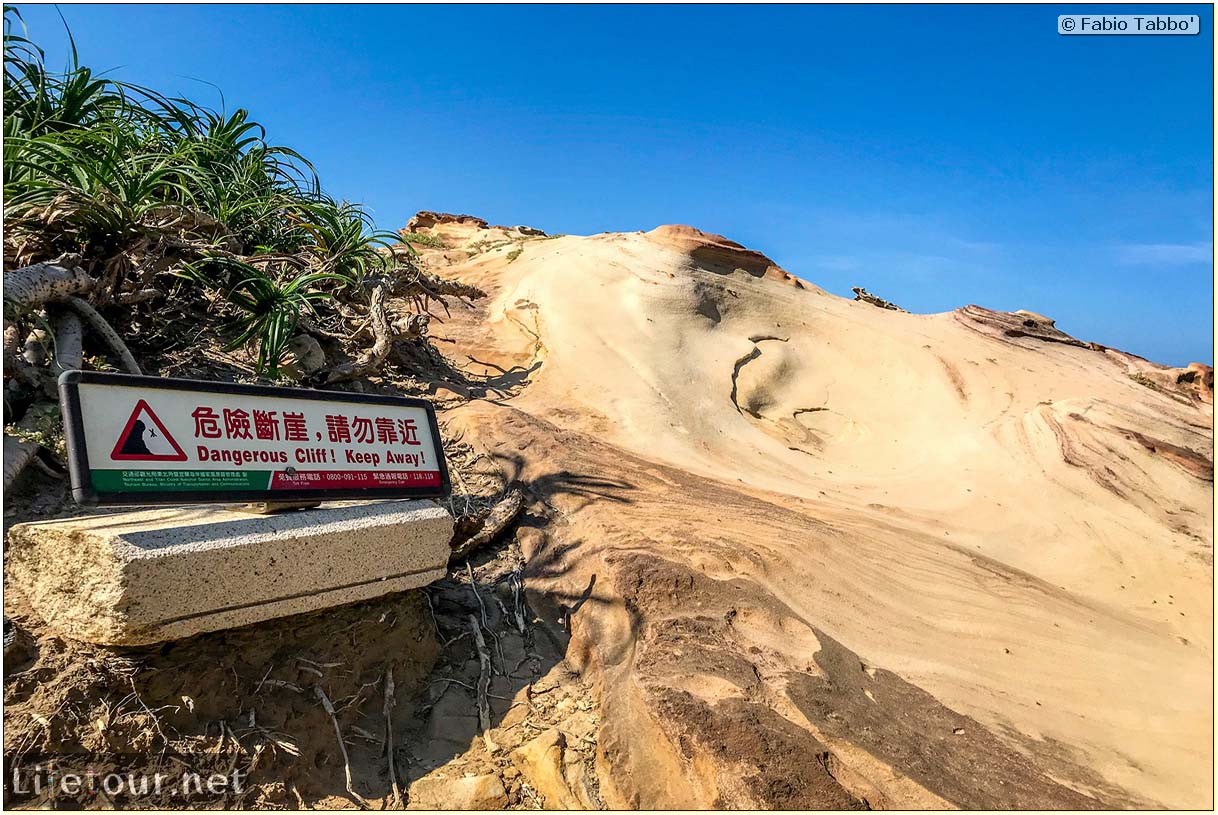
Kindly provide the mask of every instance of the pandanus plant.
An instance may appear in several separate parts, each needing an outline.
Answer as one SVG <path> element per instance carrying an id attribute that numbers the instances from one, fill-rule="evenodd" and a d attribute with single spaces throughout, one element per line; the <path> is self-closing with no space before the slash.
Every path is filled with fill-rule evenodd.
<path id="1" fill-rule="evenodd" d="M 83 365 L 81 335 L 92 336 L 117 368 L 139 371 L 137 360 L 114 325 L 164 325 L 167 320 L 218 320 L 212 328 L 227 335 L 229 350 L 246 349 L 256 373 L 278 375 L 293 340 L 311 331 L 349 358 L 308 373 L 308 384 L 329 385 L 378 371 L 395 342 L 423 338 L 427 314 L 391 318 L 386 308 L 391 297 L 425 312 L 433 298 L 482 296 L 476 289 L 425 275 L 408 252 L 393 251 L 398 235 L 377 229 L 363 207 L 324 195 L 313 166 L 295 151 L 268 143 L 265 129 L 243 109 L 227 113 L 98 74 L 81 65 L 69 32 L 70 58 L 64 71 L 48 71 L 44 53 L 27 35 L 18 10 L 4 7 L 4 302 L 5 424 L 18 426 L 30 416 L 43 415 L 57 371 Z M 12 479 L 9 463 L 29 454 L 29 439 L 6 432 L 6 483 Z M 10 443 L 21 442 L 24 454 L 10 457 Z M 352 337 L 369 344 L 346 353 Z M 325 333 L 322 323 L 341 330 Z"/>

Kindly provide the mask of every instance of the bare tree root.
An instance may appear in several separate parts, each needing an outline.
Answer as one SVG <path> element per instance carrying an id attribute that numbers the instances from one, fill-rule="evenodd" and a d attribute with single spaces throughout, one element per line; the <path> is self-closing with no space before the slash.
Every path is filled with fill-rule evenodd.
<path id="1" fill-rule="evenodd" d="M 47 349 L 50 344 L 51 340 L 46 331 L 41 326 L 37 326 L 28 333 L 25 341 L 22 355 L 25 361 L 36 368 L 43 366 L 47 359 Z"/>
<path id="2" fill-rule="evenodd" d="M 250 259 L 226 248 L 202 240 L 191 240 L 172 235 L 165 235 L 162 239 L 163 245 L 167 248 L 203 257 L 210 256 L 245 262 L 249 262 Z M 282 259 L 276 255 L 276 259 Z"/>
<path id="3" fill-rule="evenodd" d="M 57 376 L 68 370 L 79 370 L 83 362 L 83 328 L 80 318 L 74 311 L 53 307 L 49 311 L 54 341 L 54 363 L 53 372 Z"/>
<path id="4" fill-rule="evenodd" d="M 37 371 L 28 363 L 18 349 L 22 347 L 23 334 L 21 328 L 17 323 L 6 318 L 4 324 L 3 349 L 3 361 L 5 376 L 15 378 L 29 387 L 36 388 L 40 386 L 40 378 Z"/>
<path id="5" fill-rule="evenodd" d="M 17 354 L 17 350 L 21 345 L 22 336 L 20 327 L 15 321 L 5 318 L 3 325 L 3 350 L 6 358 Z"/>
<path id="6" fill-rule="evenodd" d="M 341 364 L 317 373 L 311 380 L 323 386 L 364 377 L 380 369 L 396 341 L 407 339 L 416 339 L 424 335 L 430 319 L 427 314 L 410 314 L 390 324 L 385 305 L 389 292 L 389 286 L 382 281 L 373 288 L 370 298 L 367 328 L 371 331 L 374 341 L 372 346 L 354 361 Z"/>
<path id="7" fill-rule="evenodd" d="M 524 494 L 519 485 L 513 485 L 502 498 L 487 513 L 483 520 L 481 529 L 470 538 L 454 547 L 449 558 L 450 563 L 457 562 L 496 539 L 521 511 L 524 503 Z"/>
<path id="8" fill-rule="evenodd" d="M 224 224 L 215 218 L 203 212 L 176 204 L 162 204 L 147 211 L 141 220 L 144 226 L 163 233 L 178 235 L 192 234 L 201 235 L 236 252 L 240 247 L 238 241 Z"/>
<path id="9" fill-rule="evenodd" d="M 145 288 L 128 291 L 124 291 L 117 294 L 115 298 L 116 302 L 123 305 L 132 305 L 144 302 L 164 295 L 163 291 L 153 288 Z"/>
<path id="10" fill-rule="evenodd" d="M 404 797 L 396 772 L 396 761 L 392 715 L 393 710 L 396 705 L 395 688 L 392 666 L 385 671 L 384 682 L 384 696 L 383 713 L 386 725 L 386 749 L 388 760 L 388 772 L 393 794 L 393 805 L 400 810 L 404 804 Z"/>
<path id="11" fill-rule="evenodd" d="M 374 341 L 373 345 L 355 361 L 341 364 L 318 373 L 314 378 L 323 385 L 329 385 L 339 382 L 359 378 L 379 368 L 392 346 L 392 330 L 385 309 L 385 303 L 388 293 L 388 287 L 383 283 L 378 283 L 371 293 L 369 311 L 369 325 L 373 333 Z"/>
<path id="12" fill-rule="evenodd" d="M 338 722 L 335 710 L 331 702 L 320 685 L 315 684 L 312 689 L 332 722 L 336 735 L 340 752 L 343 760 L 346 788 L 347 792 L 366 809 L 371 809 L 369 802 L 354 789 L 352 773 L 348 754 L 342 732 Z"/>
<path id="13" fill-rule="evenodd" d="M 451 296 L 468 300 L 479 299 L 486 296 L 485 292 L 475 286 L 445 279 L 420 271 L 408 290 L 402 293 L 407 297 L 418 292 L 436 298 Z"/>
<path id="14" fill-rule="evenodd" d="M 4 435 L 3 456 L 4 487 L 6 491 L 11 488 L 16 479 L 35 458 L 40 448 L 38 443 L 22 439 L 6 432 Z"/>
<path id="15" fill-rule="evenodd" d="M 492 670 L 490 656 L 477 618 L 470 614 L 468 618 L 469 625 L 475 639 L 475 643 L 479 659 L 479 679 L 477 687 L 477 702 L 480 728 L 483 739 L 488 752 L 493 754 L 499 750 L 490 733 L 492 727 L 490 709 L 488 697 Z"/>
<path id="16" fill-rule="evenodd" d="M 45 459 L 49 454 L 44 451 L 39 455 L 35 455 L 28 465 L 34 467 L 52 479 L 61 481 L 65 479 L 65 473 L 52 467 Z"/>
<path id="17" fill-rule="evenodd" d="M 424 313 L 419 314 L 409 314 L 395 321 L 392 326 L 395 341 L 412 340 L 420 339 L 426 335 L 430 320 L 430 316 Z"/>
<path id="18" fill-rule="evenodd" d="M 40 448 L 40 443 L 5 432 L 3 447 L 3 487 L 7 491 L 36 456 Z M 37 421 L 46 409 L 45 405 L 35 405 L 30 408 L 16 426 L 19 431 L 34 431 L 37 427 Z"/>
<path id="19" fill-rule="evenodd" d="M 121 368 L 126 372 L 139 375 L 143 372 L 124 342 L 104 318 L 87 302 L 77 297 L 71 296 L 63 300 L 64 305 L 72 309 L 89 329 L 101 337 L 114 355 L 118 358 Z"/>
<path id="20" fill-rule="evenodd" d="M 4 311 L 6 319 L 14 319 L 48 302 L 91 290 L 96 282 L 79 265 L 81 257 L 75 254 L 65 254 L 50 262 L 39 263 L 4 273 Z"/>
<path id="21" fill-rule="evenodd" d="M 99 283 L 93 288 L 92 295 L 93 301 L 102 306 L 109 305 L 120 286 L 134 267 L 134 263 L 128 252 L 121 252 L 106 260 L 102 266 L 102 272 Z"/>

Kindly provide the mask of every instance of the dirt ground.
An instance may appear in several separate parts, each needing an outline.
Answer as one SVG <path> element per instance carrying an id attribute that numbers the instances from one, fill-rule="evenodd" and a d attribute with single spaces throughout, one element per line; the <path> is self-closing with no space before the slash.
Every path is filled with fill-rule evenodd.
<path id="1" fill-rule="evenodd" d="M 549 795 L 581 808 L 601 807 L 593 764 L 599 711 L 591 689 L 564 662 L 566 617 L 550 598 L 530 590 L 515 530 L 520 525 L 545 526 L 544 506 L 527 511 L 496 542 L 454 566 L 451 575 L 421 590 L 146 648 L 105 648 L 59 639 L 25 606 L 16 587 L 5 585 L 4 721 L 4 806 L 14 808 L 374 808 L 467 806 L 540 809 Z M 506 484 L 497 472 L 470 467 L 481 454 L 446 431 L 445 447 L 456 487 L 444 504 L 458 519 L 476 517 L 493 503 Z M 61 477 L 32 468 L 6 497 L 4 524 L 79 514 Z M 46 780 L 76 773 L 99 778 L 116 771 L 137 780 L 112 793 L 95 784 L 68 793 Z M 241 781 L 217 791 L 177 782 L 189 773 L 234 775 Z M 552 767 L 511 753 L 531 740 L 554 741 L 561 744 L 549 751 Z M 479 385 L 454 370 L 445 382 L 478 391 Z M 393 392 L 419 392 L 419 382 L 380 384 Z M 490 664 L 483 668 L 473 630 L 475 620 Z M 159 773 L 170 780 L 155 788 L 143 780 Z M 487 701 L 486 722 L 479 717 L 479 697 Z"/>
<path id="2" fill-rule="evenodd" d="M 482 803 L 505 808 L 539 808 L 545 800 L 513 763 L 511 751 L 554 728 L 561 728 L 563 767 L 581 807 L 600 806 L 592 763 L 600 714 L 590 690 L 562 660 L 567 638 L 563 615 L 546 598 L 525 592 L 519 547 L 512 535 L 425 589 L 152 647 L 116 649 L 89 646 L 56 638 L 22 607 L 13 591 L 7 599 L 14 627 L 5 660 L 5 806 L 16 808 L 397 808 L 398 804 L 437 807 L 445 786 L 435 780 L 496 776 L 503 794 Z M 33 789 L 35 776 L 56 773 L 164 774 L 176 780 L 184 773 L 238 775 L 242 788 L 217 794 L 166 784 L 161 795 L 148 794 L 140 785 L 110 795 L 103 788 L 70 795 L 56 788 Z M 489 731 L 482 733 L 478 702 L 481 665 L 474 630 L 487 642 Z M 342 733 L 346 757 L 340 749 L 335 727 Z"/>

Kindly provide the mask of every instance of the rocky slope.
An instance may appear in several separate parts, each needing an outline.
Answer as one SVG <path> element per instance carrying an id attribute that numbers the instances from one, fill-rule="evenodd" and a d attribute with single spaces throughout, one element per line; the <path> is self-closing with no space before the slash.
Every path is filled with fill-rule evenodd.
<path id="1" fill-rule="evenodd" d="M 609 806 L 1204 807 L 1212 806 L 1213 443 L 1212 368 L 1170 369 L 1065 335 L 1046 316 L 973 307 L 923 316 L 839 298 L 793 276 L 762 254 L 685 226 L 643 233 L 547 238 L 532 230 L 428 213 L 409 228 L 444 246 L 418 246 L 432 269 L 490 292 L 476 309 L 455 311 L 431 329 L 438 348 L 469 377 L 435 388 L 439 401 L 468 402 L 446 417 L 508 477 L 525 480 L 552 520 L 520 537 L 530 594 L 562 598 L 570 633 L 565 660 L 596 688 L 601 711 L 596 754 L 600 795 Z"/>

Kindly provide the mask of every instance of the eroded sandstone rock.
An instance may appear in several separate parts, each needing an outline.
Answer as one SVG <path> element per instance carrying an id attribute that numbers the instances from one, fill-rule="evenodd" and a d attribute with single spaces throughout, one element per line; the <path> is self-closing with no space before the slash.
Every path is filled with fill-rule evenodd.
<path id="1" fill-rule="evenodd" d="M 407 222 L 406 226 L 402 232 L 408 233 L 430 228 L 440 224 L 454 223 L 473 226 L 484 229 L 489 228 L 488 221 L 471 215 L 463 214 L 443 213 L 423 210 L 417 213 Z"/>
<path id="2" fill-rule="evenodd" d="M 508 805 L 508 796 L 501 779 L 493 773 L 459 778 L 448 778 L 436 776 L 428 776 L 418 780 L 409 789 L 409 809 L 470 810 L 502 809 Z"/>
<path id="3" fill-rule="evenodd" d="M 511 755 L 512 761 L 531 786 L 539 795 L 548 809 L 582 809 L 580 800 L 568 785 L 563 772 L 563 750 L 565 746 L 565 738 L 562 732 L 556 728 L 551 728 L 516 750 Z"/>

